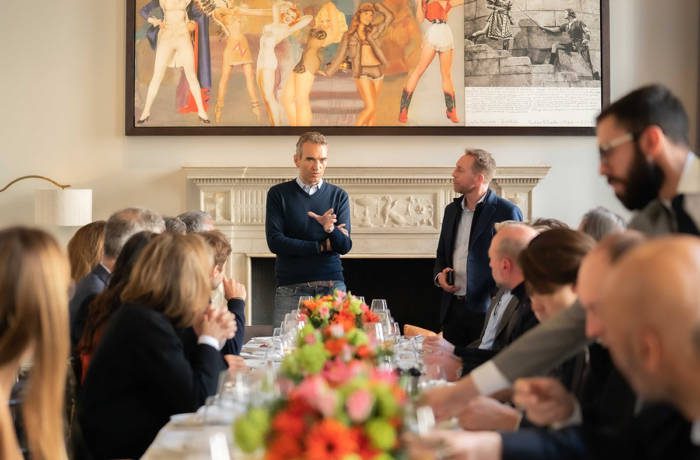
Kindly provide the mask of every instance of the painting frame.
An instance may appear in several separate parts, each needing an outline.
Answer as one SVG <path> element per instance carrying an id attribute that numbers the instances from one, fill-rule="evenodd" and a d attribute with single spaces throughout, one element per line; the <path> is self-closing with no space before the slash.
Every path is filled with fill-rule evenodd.
<path id="1" fill-rule="evenodd" d="M 399 136 L 489 136 L 500 135 L 591 136 L 595 135 L 595 126 L 417 126 L 413 125 L 393 126 L 330 126 L 326 125 L 294 126 L 223 126 L 203 125 L 181 126 L 158 126 L 140 125 L 136 123 L 136 48 L 137 0 L 126 0 L 125 89 L 125 134 L 129 136 L 236 135 L 252 136 L 265 135 L 297 135 L 310 130 L 318 130 L 328 135 Z M 599 20 L 600 54 L 600 107 L 607 105 L 610 100 L 610 89 L 609 0 L 597 0 L 599 4 Z"/>

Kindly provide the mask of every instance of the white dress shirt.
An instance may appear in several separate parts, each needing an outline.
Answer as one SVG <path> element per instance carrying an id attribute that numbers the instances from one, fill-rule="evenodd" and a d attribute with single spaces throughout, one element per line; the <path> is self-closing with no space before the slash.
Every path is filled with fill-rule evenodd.
<path id="1" fill-rule="evenodd" d="M 453 257 L 454 280 L 455 284 L 459 289 L 453 295 L 464 296 L 467 292 L 467 264 L 470 235 L 475 211 L 469 210 L 466 204 L 466 195 L 461 202 L 462 212 L 455 237 Z M 486 193 L 478 200 L 477 205 L 485 199 Z"/>
<path id="2" fill-rule="evenodd" d="M 493 348 L 493 344 L 495 340 L 497 330 L 504 312 L 508 304 L 514 296 L 510 291 L 508 291 L 503 293 L 497 305 L 492 310 L 487 323 L 481 342 L 478 348 L 480 349 L 489 350 Z"/>
<path id="3" fill-rule="evenodd" d="M 297 184 L 310 196 L 317 192 L 321 187 L 323 183 L 323 179 L 320 179 L 318 183 L 313 185 L 309 185 L 304 183 L 299 176 L 296 179 Z"/>

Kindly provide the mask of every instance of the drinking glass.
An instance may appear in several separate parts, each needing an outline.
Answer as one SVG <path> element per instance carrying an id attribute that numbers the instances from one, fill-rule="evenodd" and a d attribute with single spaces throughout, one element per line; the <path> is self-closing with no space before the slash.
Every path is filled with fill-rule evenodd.
<path id="1" fill-rule="evenodd" d="M 306 301 L 311 300 L 314 298 L 311 296 L 300 296 L 298 302 L 298 309 L 300 312 L 303 308 L 303 303 Z"/>
<path id="2" fill-rule="evenodd" d="M 371 310 L 378 313 L 378 312 L 387 311 L 388 309 L 387 303 L 386 299 L 373 299 L 371 302 Z"/>

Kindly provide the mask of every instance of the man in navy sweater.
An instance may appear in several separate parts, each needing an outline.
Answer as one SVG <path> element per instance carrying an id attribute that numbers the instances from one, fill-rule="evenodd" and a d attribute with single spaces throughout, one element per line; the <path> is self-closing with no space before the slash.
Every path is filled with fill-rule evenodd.
<path id="1" fill-rule="evenodd" d="M 273 325 L 281 324 L 285 314 L 298 306 L 299 297 L 330 294 L 335 290 L 346 290 L 340 256 L 349 252 L 352 246 L 350 235 L 350 211 L 348 195 L 344 190 L 323 180 L 327 159 L 327 142 L 325 136 L 317 132 L 308 132 L 301 135 L 297 142 L 294 162 L 300 173 L 296 179 L 273 186 L 268 190 L 266 209 L 266 236 L 269 249 L 277 256 L 275 266 L 277 287 L 274 300 Z"/>

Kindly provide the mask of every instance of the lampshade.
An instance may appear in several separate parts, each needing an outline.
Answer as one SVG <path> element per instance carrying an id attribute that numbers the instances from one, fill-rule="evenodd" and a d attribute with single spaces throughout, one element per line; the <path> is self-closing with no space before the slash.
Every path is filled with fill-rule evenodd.
<path id="1" fill-rule="evenodd" d="M 88 224 L 92 221 L 92 189 L 79 189 L 67 188 L 65 189 L 57 189 L 35 190 L 35 223 L 42 225 L 73 226 L 80 226 Z"/>

